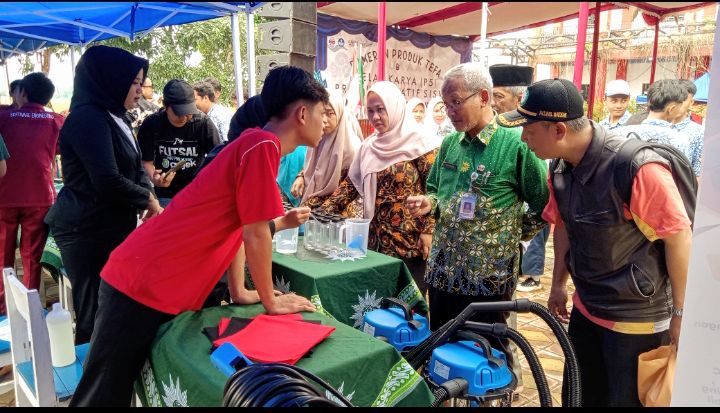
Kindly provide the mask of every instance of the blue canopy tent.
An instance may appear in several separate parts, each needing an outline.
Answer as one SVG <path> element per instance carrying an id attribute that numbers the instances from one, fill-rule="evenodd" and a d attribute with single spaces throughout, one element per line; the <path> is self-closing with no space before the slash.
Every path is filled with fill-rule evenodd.
<path id="1" fill-rule="evenodd" d="M 183 24 L 231 15 L 233 34 L 233 45 L 237 96 L 242 99 L 238 13 L 243 12 L 249 15 L 260 6 L 262 2 L 106 2 L 2 2 L 0 6 L 0 62 L 7 68 L 6 59 L 20 54 L 35 52 L 43 48 L 59 44 L 71 45 L 71 57 L 74 68 L 75 50 L 76 46 L 82 52 L 87 44 L 95 41 L 116 37 L 125 37 L 132 40 L 136 37 L 141 37 L 158 27 Z M 254 70 L 254 45 L 252 37 L 248 37 L 249 86 L 250 94 L 254 94 L 255 75 Z M 248 18 L 248 33 L 254 33 L 254 19 Z"/>
<path id="2" fill-rule="evenodd" d="M 694 81 L 695 86 L 697 87 L 697 91 L 694 97 L 694 101 L 700 102 L 707 103 L 708 99 L 709 86 L 710 82 L 710 75 L 708 71 Z"/>

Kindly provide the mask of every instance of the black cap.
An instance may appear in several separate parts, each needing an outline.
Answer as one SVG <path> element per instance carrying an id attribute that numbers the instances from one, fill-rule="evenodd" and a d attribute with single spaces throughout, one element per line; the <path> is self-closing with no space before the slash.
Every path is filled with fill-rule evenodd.
<path id="1" fill-rule="evenodd" d="M 497 121 L 500 126 L 507 127 L 514 127 L 521 126 L 539 121 L 564 122 L 584 117 L 583 102 L 582 97 L 573 83 L 564 79 L 550 79 L 537 82 L 528 87 L 517 110 L 504 113 L 497 116 Z"/>
<path id="2" fill-rule="evenodd" d="M 182 116 L 199 113 L 195 103 L 195 97 L 194 90 L 186 81 L 177 79 L 171 79 L 165 86 L 163 90 L 163 102 L 172 107 L 174 113 L 178 116 Z"/>
<path id="3" fill-rule="evenodd" d="M 489 71 L 491 76 L 494 88 L 496 87 L 528 86 L 532 83 L 534 70 L 532 67 L 503 64 L 497 64 L 489 67 Z"/>

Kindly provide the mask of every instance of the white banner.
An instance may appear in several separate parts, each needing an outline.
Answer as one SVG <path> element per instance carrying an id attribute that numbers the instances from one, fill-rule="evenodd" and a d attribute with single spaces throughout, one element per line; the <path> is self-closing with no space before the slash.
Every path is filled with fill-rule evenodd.
<path id="1" fill-rule="evenodd" d="M 693 247 L 689 269 L 680 342 L 671 406 L 720 406 L 720 251 L 716 244 L 720 238 L 720 158 L 720 59 L 711 66 L 707 116 L 705 131 L 702 173 L 695 219 L 693 238 Z M 717 18 L 713 57 L 720 57 L 720 18 Z"/>
<path id="2" fill-rule="evenodd" d="M 435 44 L 426 49 L 417 48 L 409 41 L 399 41 L 393 38 L 388 38 L 386 45 L 386 80 L 392 81 L 400 88 L 407 99 L 418 97 L 426 103 L 433 97 L 439 96 L 443 75 L 447 70 L 460 63 L 461 55 L 450 47 L 441 47 Z M 362 34 L 352 35 L 342 31 L 337 34 L 327 38 L 327 68 L 322 73 L 323 78 L 327 81 L 328 89 L 335 90 L 345 93 L 351 81 L 353 55 L 361 50 L 363 61 L 365 92 L 377 79 L 377 43 L 370 41 Z M 357 47 L 359 41 L 361 48 Z"/>

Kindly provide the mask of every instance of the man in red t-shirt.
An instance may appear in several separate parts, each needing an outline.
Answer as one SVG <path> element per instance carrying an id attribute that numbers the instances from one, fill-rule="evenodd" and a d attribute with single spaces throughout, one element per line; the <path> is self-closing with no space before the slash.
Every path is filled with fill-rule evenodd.
<path id="1" fill-rule="evenodd" d="M 269 121 L 263 129 L 250 129 L 230 144 L 187 186 L 179 192 L 161 215 L 141 225 L 112 253 L 102 272 L 95 326 L 82 378 L 71 401 L 70 406 L 130 406 L 133 385 L 149 352 L 159 326 L 181 312 L 199 310 L 208 294 L 228 267 L 243 243 L 256 292 L 245 304 L 261 301 L 269 314 L 287 314 L 316 309 L 308 299 L 292 294 L 275 296 L 271 276 L 272 235 L 268 222 L 284 213 L 278 189 L 275 183 L 281 156 L 291 152 L 299 145 L 318 146 L 325 122 L 323 105 L 328 103 L 328 93 L 310 74 L 299 68 L 285 66 L 271 70 L 265 80 L 261 96 Z M 292 224 L 300 224 L 309 218 L 306 214 Z M 277 231 L 286 226 L 281 219 Z"/>
<path id="2" fill-rule="evenodd" d="M 48 104 L 55 91 L 53 83 L 42 73 L 31 73 L 23 78 L 16 93 L 20 107 L 16 109 L 0 112 L 0 133 L 12 157 L 7 160 L 7 174 L 0 181 L 0 261 L 4 267 L 14 267 L 18 228 L 21 228 L 20 246 L 24 275 L 23 279 L 24 285 L 30 289 L 38 289 L 41 281 L 41 270 L 40 261 L 48 234 L 47 228 L 43 220 L 56 195 L 53 184 L 53 170 L 54 160 L 57 153 L 59 132 L 64 119 L 61 115 L 46 111 L 44 106 Z M 4 288 L 0 287 L 0 313 L 5 314 Z"/>

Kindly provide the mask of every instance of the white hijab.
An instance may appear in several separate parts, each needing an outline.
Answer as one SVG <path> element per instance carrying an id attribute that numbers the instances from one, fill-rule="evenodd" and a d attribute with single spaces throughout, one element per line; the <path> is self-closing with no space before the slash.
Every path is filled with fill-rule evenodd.
<path id="1" fill-rule="evenodd" d="M 412 114 L 412 120 L 415 120 L 413 111 L 416 106 L 421 105 L 423 106 L 425 110 L 425 114 L 427 114 L 428 107 L 425 104 L 422 100 L 416 97 L 412 97 L 407 103 L 407 107 L 408 111 Z M 417 123 L 421 124 L 423 121 L 421 120 L 422 121 Z"/>
<path id="2" fill-rule="evenodd" d="M 388 114 L 388 130 L 381 134 L 376 131 L 363 142 L 352 163 L 348 175 L 358 192 L 363 196 L 363 217 L 371 220 L 374 216 L 377 188 L 377 173 L 395 164 L 400 162 L 413 160 L 435 149 L 439 146 L 432 143 L 422 128 L 414 119 L 411 111 L 406 104 L 405 98 L 400 90 L 394 83 L 387 81 L 381 81 L 375 83 L 367 92 L 365 100 L 370 92 L 377 94 L 382 101 Z"/>
<path id="3" fill-rule="evenodd" d="M 442 98 L 439 96 L 435 96 L 437 97 L 432 98 L 428 104 L 424 121 L 424 125 L 431 134 L 430 138 L 434 141 L 439 141 L 438 145 L 441 144 L 444 137 L 444 132 L 447 128 L 447 122 L 450 122 L 446 114 L 444 121 L 439 124 L 437 124 L 434 118 L 434 109 L 437 104 L 442 104 Z"/>

